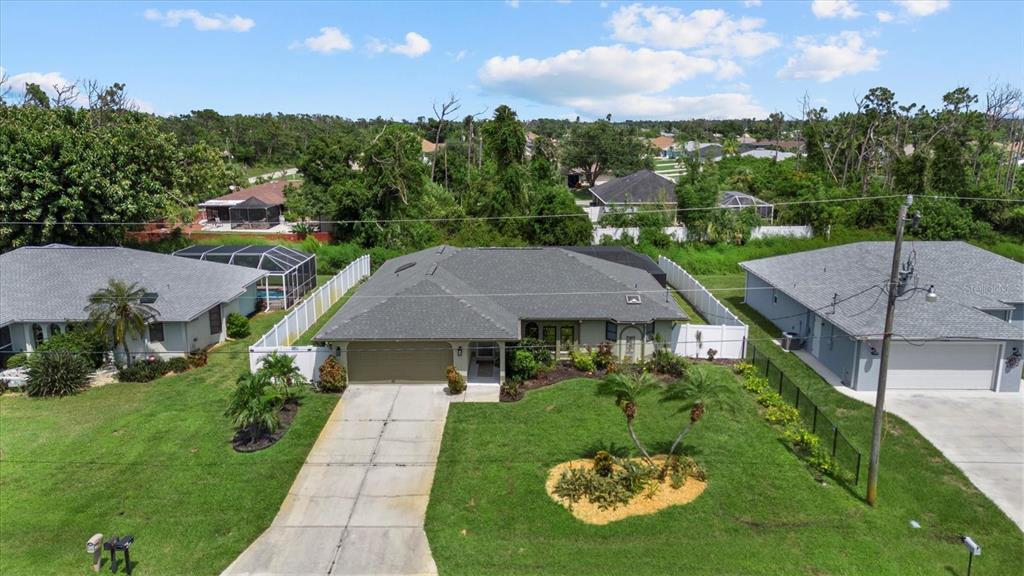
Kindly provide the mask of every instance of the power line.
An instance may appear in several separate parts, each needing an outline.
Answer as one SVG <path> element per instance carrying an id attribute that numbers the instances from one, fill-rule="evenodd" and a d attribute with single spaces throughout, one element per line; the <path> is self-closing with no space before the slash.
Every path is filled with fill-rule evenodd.
<path id="1" fill-rule="evenodd" d="M 477 216 L 377 219 L 307 220 L 303 222 L 319 224 L 378 224 L 428 222 L 433 223 L 514 220 L 532 220 L 578 218 L 590 218 L 589 214 L 584 211 L 573 213 L 525 215 Z M 0 221 L 0 226 L 49 226 L 53 227 L 70 226 L 144 226 L 154 223 L 150 221 Z M 902 194 L 883 195 L 786 201 L 769 203 L 773 206 L 778 207 L 892 199 L 906 197 Z M 627 218 L 634 215 L 649 214 L 669 214 L 723 210 L 737 210 L 745 207 L 723 206 L 711 206 L 707 207 L 692 207 L 636 210 L 627 212 L 611 210 L 608 214 Z M 989 201 L 997 202 L 1024 203 L 1024 199 L 967 197 L 931 195 L 919 195 L 918 198 Z"/>

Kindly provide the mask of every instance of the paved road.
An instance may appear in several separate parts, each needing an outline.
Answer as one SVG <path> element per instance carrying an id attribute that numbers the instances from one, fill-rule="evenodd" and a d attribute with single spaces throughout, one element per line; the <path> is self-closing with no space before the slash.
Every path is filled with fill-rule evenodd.
<path id="1" fill-rule="evenodd" d="M 934 391 L 892 390 L 887 392 L 885 406 L 886 410 L 906 420 L 939 449 L 951 461 L 963 471 L 973 484 L 990 498 L 1019 526 L 1024 530 L 1024 393 L 996 393 L 988 391 Z M 855 392 L 840 386 L 839 391 L 873 405 L 876 392 Z"/>
<path id="2" fill-rule="evenodd" d="M 467 393 L 457 397 L 446 396 L 442 386 L 372 385 L 349 387 L 316 442 L 273 523 L 225 572 L 224 576 L 261 575 L 432 575 L 437 573 L 423 525 L 449 402 L 463 401 L 497 401 L 498 386 L 472 386 Z"/>

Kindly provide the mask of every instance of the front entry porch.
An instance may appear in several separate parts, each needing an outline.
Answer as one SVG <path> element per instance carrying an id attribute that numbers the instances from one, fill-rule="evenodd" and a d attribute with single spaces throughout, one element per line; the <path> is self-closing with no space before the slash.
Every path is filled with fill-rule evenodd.
<path id="1" fill-rule="evenodd" d="M 502 376 L 502 362 L 504 354 L 504 343 L 496 342 L 471 342 L 469 348 L 469 361 L 467 377 L 467 384 L 500 384 Z"/>

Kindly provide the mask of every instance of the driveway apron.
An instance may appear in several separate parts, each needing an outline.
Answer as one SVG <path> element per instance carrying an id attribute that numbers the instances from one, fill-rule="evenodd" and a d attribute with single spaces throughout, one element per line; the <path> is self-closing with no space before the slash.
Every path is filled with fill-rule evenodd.
<path id="1" fill-rule="evenodd" d="M 498 387 L 473 387 L 461 396 L 449 397 L 441 385 L 355 385 L 348 388 L 313 447 L 272 525 L 222 574 L 231 576 L 254 575 L 429 575 L 437 573 L 423 525 L 449 403 L 464 401 L 497 401 Z"/>

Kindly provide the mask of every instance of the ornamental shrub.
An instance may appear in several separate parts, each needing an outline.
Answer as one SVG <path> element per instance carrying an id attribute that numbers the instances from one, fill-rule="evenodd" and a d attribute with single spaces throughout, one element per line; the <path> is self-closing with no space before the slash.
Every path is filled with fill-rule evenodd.
<path id="1" fill-rule="evenodd" d="M 756 400 L 762 407 L 769 408 L 775 406 L 785 405 L 785 402 L 780 394 L 772 390 L 765 390 L 759 394 Z"/>
<path id="2" fill-rule="evenodd" d="M 12 355 L 7 358 L 6 367 L 9 368 L 15 368 L 22 367 L 26 365 L 28 361 L 28 355 L 24 352 L 20 352 Z"/>
<path id="3" fill-rule="evenodd" d="M 683 375 L 690 365 L 689 360 L 664 348 L 658 348 L 652 355 L 648 363 L 650 370 L 659 373 L 679 377 Z"/>
<path id="4" fill-rule="evenodd" d="M 535 377 L 539 371 L 539 367 L 534 355 L 525 350 L 516 349 L 512 357 L 512 361 L 510 367 L 511 374 L 510 378 L 520 381 L 529 380 Z"/>
<path id="5" fill-rule="evenodd" d="M 758 371 L 757 367 L 750 363 L 744 362 L 740 362 L 735 365 L 733 369 L 735 373 L 747 379 L 758 375 Z"/>
<path id="6" fill-rule="evenodd" d="M 552 365 L 554 361 L 554 354 L 551 348 L 540 339 L 532 338 L 524 338 L 518 344 L 516 349 L 528 352 L 534 359 L 539 368 Z"/>
<path id="7" fill-rule="evenodd" d="M 137 383 L 148 382 L 159 378 L 171 370 L 167 362 L 158 357 L 153 357 L 148 359 L 135 361 L 131 365 L 127 365 L 120 368 L 117 373 L 117 377 L 120 382 L 133 382 Z"/>
<path id="8" fill-rule="evenodd" d="M 759 395 L 769 391 L 769 380 L 765 377 L 754 375 L 750 376 L 747 376 L 744 382 L 744 388 L 748 391 Z"/>
<path id="9" fill-rule="evenodd" d="M 190 367 L 188 361 L 185 357 L 174 357 L 167 360 L 166 365 L 167 372 L 182 373 L 188 371 Z"/>
<path id="10" fill-rule="evenodd" d="M 189 365 L 193 368 L 197 368 L 205 366 L 208 361 L 208 354 L 207 350 L 203 349 L 190 353 L 188 356 Z"/>
<path id="11" fill-rule="evenodd" d="M 772 405 L 766 409 L 764 416 L 769 423 L 781 425 L 789 425 L 797 422 L 800 417 L 799 409 L 787 404 L 783 403 Z"/>
<path id="12" fill-rule="evenodd" d="M 799 425 L 788 427 L 785 433 L 785 438 L 791 445 L 796 452 L 803 455 L 812 455 L 816 453 L 820 446 L 820 438 L 816 435 L 812 433 L 804 427 Z"/>
<path id="13" fill-rule="evenodd" d="M 594 464 L 593 468 L 594 472 L 600 476 L 609 476 L 612 474 L 614 467 L 614 459 L 609 452 L 602 450 L 596 453 L 594 457 Z"/>
<path id="14" fill-rule="evenodd" d="M 227 329 L 227 337 L 234 339 L 241 339 L 249 336 L 251 332 L 249 319 L 243 315 L 235 312 L 228 314 L 226 321 Z"/>
<path id="15" fill-rule="evenodd" d="M 465 378 L 453 365 L 449 365 L 446 372 L 449 393 L 455 395 L 463 393 L 466 389 L 467 383 Z"/>
<path id="16" fill-rule="evenodd" d="M 64 349 L 56 349 L 44 354 L 33 354 L 27 365 L 27 378 L 25 386 L 26 393 L 30 396 L 67 396 L 75 394 L 87 386 L 92 369 L 88 361 L 78 353 Z"/>
<path id="17" fill-rule="evenodd" d="M 66 350 L 77 354 L 85 359 L 92 369 L 97 369 L 105 363 L 107 356 L 108 346 L 105 338 L 90 326 L 82 325 L 69 325 L 64 332 L 53 334 L 37 348 L 38 352 L 51 352 L 55 350 Z"/>
<path id="18" fill-rule="evenodd" d="M 571 354 L 572 363 L 575 369 L 584 372 L 593 372 L 595 369 L 595 364 L 593 354 L 588 350 L 574 350 Z"/>
<path id="19" fill-rule="evenodd" d="M 347 387 L 347 374 L 344 367 L 333 356 L 328 357 L 320 367 L 319 372 L 319 388 L 321 392 L 332 393 L 343 393 Z"/>
<path id="20" fill-rule="evenodd" d="M 593 354 L 594 363 L 596 368 L 600 370 L 604 370 L 614 363 L 615 359 L 613 352 L 613 346 L 611 342 L 605 341 L 598 345 L 597 349 Z"/>

